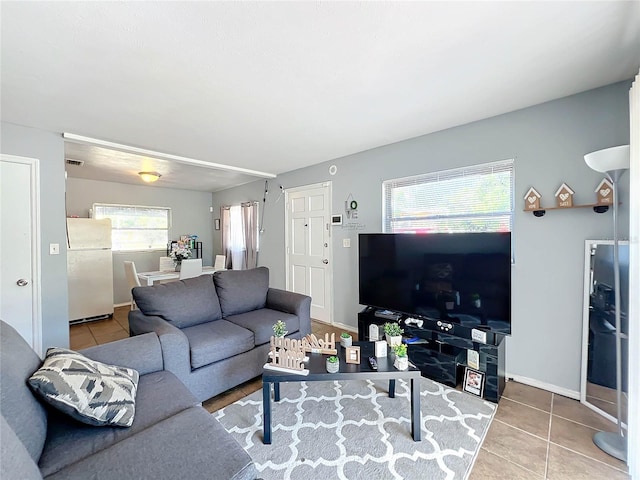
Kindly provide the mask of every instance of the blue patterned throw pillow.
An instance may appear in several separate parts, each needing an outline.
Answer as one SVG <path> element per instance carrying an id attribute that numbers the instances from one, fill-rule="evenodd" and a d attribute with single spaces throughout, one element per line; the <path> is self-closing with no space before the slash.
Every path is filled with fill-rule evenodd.
<path id="1" fill-rule="evenodd" d="M 43 364 L 28 380 L 30 387 L 49 404 L 79 421 L 90 425 L 101 426 L 120 426 L 127 427 L 132 425 L 135 413 L 135 400 L 139 376 L 136 370 L 102 363 L 90 359 L 76 352 L 62 348 L 49 348 Z"/>

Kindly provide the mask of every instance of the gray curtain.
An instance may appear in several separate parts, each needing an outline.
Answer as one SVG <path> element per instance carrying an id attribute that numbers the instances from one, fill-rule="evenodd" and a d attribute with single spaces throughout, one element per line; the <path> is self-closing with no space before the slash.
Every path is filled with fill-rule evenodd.
<path id="1" fill-rule="evenodd" d="M 251 269 L 257 267 L 258 243 L 258 202 L 249 202 L 241 204 L 242 222 L 242 228 L 244 243 L 244 259 L 242 269 Z"/>

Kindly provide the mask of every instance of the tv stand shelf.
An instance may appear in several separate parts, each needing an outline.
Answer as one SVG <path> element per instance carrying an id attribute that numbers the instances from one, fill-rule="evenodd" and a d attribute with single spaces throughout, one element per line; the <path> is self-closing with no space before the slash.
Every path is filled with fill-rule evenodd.
<path id="1" fill-rule="evenodd" d="M 410 361 L 418 367 L 424 376 L 452 387 L 461 384 L 464 376 L 464 369 L 467 365 L 467 349 L 479 352 L 480 361 L 479 370 L 485 374 L 484 399 L 498 403 L 505 386 L 505 344 L 503 335 L 487 332 L 487 344 L 479 343 L 471 340 L 471 329 L 455 324 L 449 331 L 443 331 L 437 324 L 437 320 L 424 319 L 422 327 L 404 324 L 408 315 L 400 315 L 399 323 L 404 330 L 404 337 L 418 337 L 418 341 L 408 344 L 408 353 Z M 358 313 L 358 334 L 360 340 L 369 341 L 376 339 L 369 338 L 369 325 L 374 324 L 379 325 L 382 336 L 382 324 L 392 321 L 375 315 L 376 309 L 369 307 Z"/>

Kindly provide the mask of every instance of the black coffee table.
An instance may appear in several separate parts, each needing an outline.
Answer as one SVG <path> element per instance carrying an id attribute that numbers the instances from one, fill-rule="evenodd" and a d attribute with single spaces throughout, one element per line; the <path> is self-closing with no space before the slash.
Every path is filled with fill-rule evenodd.
<path id="1" fill-rule="evenodd" d="M 412 366 L 404 371 L 397 370 L 388 356 L 377 359 L 378 365 L 377 371 L 371 369 L 368 359 L 374 352 L 374 342 L 354 342 L 354 346 L 361 346 L 361 364 L 347 364 L 345 358 L 345 349 L 340 346 L 337 347 L 340 360 L 340 367 L 338 372 L 329 374 L 326 370 L 326 359 L 328 355 L 313 353 L 307 355 L 311 358 L 306 363 L 309 374 L 305 376 L 296 374 L 265 369 L 262 376 L 263 386 L 263 444 L 271 444 L 271 385 L 273 385 L 275 403 L 280 400 L 280 382 L 297 382 L 358 380 L 371 379 L 369 380 L 389 379 L 389 397 L 395 398 L 395 379 L 405 379 L 411 383 L 411 430 L 414 441 L 421 441 L 420 388 L 420 382 L 421 374 L 420 370 Z"/>

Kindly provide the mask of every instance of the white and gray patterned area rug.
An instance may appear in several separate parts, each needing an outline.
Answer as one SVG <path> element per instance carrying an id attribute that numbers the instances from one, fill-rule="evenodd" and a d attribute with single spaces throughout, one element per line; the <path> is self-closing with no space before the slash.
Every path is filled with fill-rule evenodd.
<path id="1" fill-rule="evenodd" d="M 257 465 L 260 477 L 264 479 L 365 479 L 369 480 L 388 479 L 464 479 L 468 477 L 473 462 L 495 413 L 496 405 L 422 377 L 421 382 L 421 417 L 422 441 L 414 442 L 411 434 L 410 413 L 410 386 L 403 380 L 396 381 L 396 398 L 388 398 L 388 381 L 297 382 L 281 384 L 281 401 L 272 403 L 272 445 L 263 445 L 262 416 L 262 390 L 258 391 L 213 414 L 247 451 Z"/>

